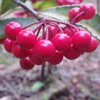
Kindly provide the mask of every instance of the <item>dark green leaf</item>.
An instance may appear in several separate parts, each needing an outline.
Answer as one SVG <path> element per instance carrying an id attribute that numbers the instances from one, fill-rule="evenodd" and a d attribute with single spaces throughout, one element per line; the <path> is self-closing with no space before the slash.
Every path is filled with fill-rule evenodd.
<path id="1" fill-rule="evenodd" d="M 19 5 L 15 4 L 12 0 L 2 0 L 1 9 L 1 10 L 0 14 L 5 13 L 5 12 L 18 6 Z M 27 0 L 22 0 L 20 1 L 25 2 Z"/>
<path id="2" fill-rule="evenodd" d="M 20 23 L 21 23 L 21 24 L 23 27 L 36 21 L 35 18 L 12 18 L 8 19 L 0 20 L 0 39 L 4 37 L 5 37 L 4 31 L 4 27 L 8 22 L 12 21 L 16 21 Z"/>
<path id="3" fill-rule="evenodd" d="M 34 92 L 38 90 L 39 89 L 44 86 L 44 83 L 39 81 L 36 82 L 32 85 L 31 90 Z"/>

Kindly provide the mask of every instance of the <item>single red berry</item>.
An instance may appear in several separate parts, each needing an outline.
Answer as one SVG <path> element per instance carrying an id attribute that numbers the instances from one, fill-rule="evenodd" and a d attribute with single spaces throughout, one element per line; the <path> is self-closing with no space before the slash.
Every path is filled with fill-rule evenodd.
<path id="1" fill-rule="evenodd" d="M 31 54 L 29 56 L 30 61 L 34 64 L 38 65 L 42 65 L 44 62 L 44 60 L 36 55 L 34 49 L 31 51 Z"/>
<path id="2" fill-rule="evenodd" d="M 59 32 L 59 28 L 56 26 L 52 25 L 48 27 L 48 29 L 52 37 L 58 33 Z"/>
<path id="3" fill-rule="evenodd" d="M 91 36 L 90 33 L 84 30 L 79 30 L 81 31 L 78 31 L 75 33 L 74 34 L 72 37 L 72 42 L 75 47 L 79 49 L 85 50 L 90 44 L 91 40 Z"/>
<path id="4" fill-rule="evenodd" d="M 75 0 L 64 0 L 64 1 L 66 5 L 70 5 L 75 4 Z"/>
<path id="5" fill-rule="evenodd" d="M 92 37 L 91 39 L 91 43 L 90 44 L 85 51 L 85 52 L 89 53 L 95 51 L 98 46 L 98 40 L 96 38 Z"/>
<path id="6" fill-rule="evenodd" d="M 82 51 L 76 48 L 72 45 L 71 46 L 68 50 L 67 50 L 63 52 L 64 56 L 68 59 L 72 60 L 78 58 L 80 56 L 81 52 Z"/>
<path id="7" fill-rule="evenodd" d="M 28 49 L 32 49 L 37 41 L 36 37 L 33 32 L 27 29 L 20 31 L 18 35 L 17 36 L 17 40 L 16 38 L 18 45 L 19 45 L 23 48 Z"/>
<path id="8" fill-rule="evenodd" d="M 5 39 L 6 39 L 6 37 L 1 39 L 0 40 L 0 44 L 3 44 Z"/>
<path id="9" fill-rule="evenodd" d="M 52 43 L 55 45 L 56 49 L 56 50 L 60 51 L 64 51 L 68 49 L 70 47 L 72 40 L 71 42 L 71 37 L 66 34 L 62 33 L 58 33 L 60 34 L 56 34 L 52 39 Z"/>
<path id="10" fill-rule="evenodd" d="M 34 48 L 36 55 L 41 58 L 47 59 L 52 57 L 55 53 L 55 47 L 51 41 L 47 40 L 41 40 L 37 42 Z"/>
<path id="11" fill-rule="evenodd" d="M 93 18 L 95 14 L 96 11 L 95 10 L 94 6 L 90 3 L 85 3 L 87 4 L 83 4 L 80 8 L 80 12 L 84 11 L 83 18 L 83 19 L 87 20 Z"/>
<path id="12" fill-rule="evenodd" d="M 65 5 L 64 0 L 56 0 L 56 3 L 59 5 L 64 5 L 64 3 Z"/>
<path id="13" fill-rule="evenodd" d="M 13 21 L 12 21 L 7 24 L 6 25 L 4 28 L 5 33 L 9 39 L 14 40 L 16 40 L 16 37 L 21 30 L 22 30 L 22 25 L 21 27 L 20 23 Z"/>
<path id="14" fill-rule="evenodd" d="M 70 20 L 70 22 L 73 18 L 75 18 L 74 20 L 74 22 L 78 22 L 82 20 L 83 16 L 81 15 L 77 17 L 76 16 L 80 13 L 80 8 L 79 7 L 74 7 L 74 8 L 70 9 L 70 11 L 68 12 L 68 16 Z M 76 18 L 75 18 L 76 17 Z"/>
<path id="15" fill-rule="evenodd" d="M 56 51 L 54 55 L 54 56 L 49 59 L 48 60 L 49 63 L 53 65 L 59 64 L 63 59 L 63 52 L 57 51 Z"/>
<path id="16" fill-rule="evenodd" d="M 4 41 L 4 47 L 7 52 L 11 53 L 12 51 L 12 47 L 15 41 L 13 41 L 8 38 L 7 37 Z"/>
<path id="17" fill-rule="evenodd" d="M 28 49 L 24 49 L 20 47 L 17 43 L 16 41 L 12 47 L 12 53 L 13 53 L 15 57 L 20 58 L 24 58 L 28 56 L 29 56 L 30 52 L 30 50 Z"/>
<path id="18" fill-rule="evenodd" d="M 20 59 L 19 63 L 20 63 L 21 68 L 25 70 L 29 70 L 33 68 L 34 66 L 34 64 L 30 61 L 28 57 Z"/>

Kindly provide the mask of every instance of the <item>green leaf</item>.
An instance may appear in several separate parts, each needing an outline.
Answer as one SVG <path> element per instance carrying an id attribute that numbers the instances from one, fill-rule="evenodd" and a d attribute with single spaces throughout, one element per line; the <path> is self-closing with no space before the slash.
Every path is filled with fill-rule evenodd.
<path id="1" fill-rule="evenodd" d="M 19 5 L 15 4 L 12 0 L 3 0 L 1 6 L 1 10 L 0 14 L 2 14 L 9 10 L 14 8 L 18 6 Z M 22 0 L 20 1 L 25 2 L 27 0 Z"/>
<path id="2" fill-rule="evenodd" d="M 39 89 L 44 86 L 44 83 L 39 81 L 36 82 L 32 85 L 31 90 L 34 92 L 38 90 Z"/>
<path id="3" fill-rule="evenodd" d="M 1 40 L 4 36 L 5 38 L 4 29 L 5 25 L 9 22 L 12 21 L 16 21 L 20 23 L 21 23 L 21 24 L 23 27 L 34 22 L 36 22 L 36 19 L 34 18 L 10 18 L 8 19 L 0 20 L 0 38 Z"/>
<path id="4" fill-rule="evenodd" d="M 79 5 L 65 5 L 67 6 L 62 6 L 54 7 L 42 10 L 40 13 L 42 16 L 45 16 L 53 18 L 59 20 L 66 22 L 69 22 L 68 15 L 69 10 L 74 7 L 79 7 Z M 86 27 L 88 28 L 86 29 L 90 31 L 92 35 L 96 37 L 100 40 L 100 15 L 99 14 L 95 14 L 95 15 L 92 19 L 88 20 L 83 20 L 82 19 L 81 24 Z"/>
<path id="5" fill-rule="evenodd" d="M 56 0 L 42 0 L 42 1 L 34 3 L 33 2 L 33 7 L 35 7 L 39 10 L 51 7 L 57 6 L 56 2 L 54 1 Z"/>
<path id="6" fill-rule="evenodd" d="M 67 5 L 65 6 L 61 6 L 53 7 L 45 9 L 43 9 L 40 13 L 41 15 L 53 18 L 64 21 L 68 21 L 68 12 L 71 8 L 76 7 L 78 7 L 78 5 Z"/>

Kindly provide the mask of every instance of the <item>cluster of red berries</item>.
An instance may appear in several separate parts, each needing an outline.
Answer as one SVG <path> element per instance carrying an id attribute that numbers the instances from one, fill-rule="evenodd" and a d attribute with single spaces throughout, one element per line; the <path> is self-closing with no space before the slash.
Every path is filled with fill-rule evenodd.
<path id="1" fill-rule="evenodd" d="M 84 0 L 56 0 L 56 3 L 59 5 L 71 5 L 75 4 L 79 4 Z"/>
<path id="2" fill-rule="evenodd" d="M 10 22 L 5 26 L 4 30 L 7 37 L 4 42 L 4 46 L 5 50 L 11 53 L 13 53 L 14 56 L 20 59 L 20 65 L 23 69 L 28 70 L 33 68 L 35 64 L 36 65 L 41 65 L 45 63 L 46 61 L 54 65 L 59 64 L 63 59 L 63 57 L 67 57 L 65 58 L 72 60 L 77 58 L 82 54 L 85 52 L 89 53 L 94 51 L 97 47 L 98 45 L 98 41 L 95 37 L 91 36 L 91 35 L 88 31 L 84 30 L 81 29 L 76 26 L 69 23 L 62 22 L 57 20 L 43 19 L 43 20 L 33 23 L 23 28 L 22 27 L 20 24 L 20 23 L 14 21 Z M 35 24 L 40 24 L 32 30 L 26 29 L 30 26 L 34 25 Z M 64 26 L 63 28 L 61 25 L 62 23 Z M 72 20 L 75 19 L 74 17 Z M 88 13 L 87 14 L 88 16 Z M 84 15 L 85 17 L 85 14 Z"/>

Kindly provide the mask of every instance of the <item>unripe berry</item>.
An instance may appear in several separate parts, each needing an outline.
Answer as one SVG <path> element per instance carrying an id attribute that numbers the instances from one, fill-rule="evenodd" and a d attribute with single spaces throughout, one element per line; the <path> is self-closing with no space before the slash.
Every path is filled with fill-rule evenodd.
<path id="1" fill-rule="evenodd" d="M 56 49 L 56 50 L 60 51 L 64 51 L 68 49 L 70 46 L 72 41 L 70 37 L 71 36 L 67 36 L 69 35 L 62 33 L 58 33 L 60 34 L 56 34 L 52 39 L 52 43 L 55 45 Z"/>
<path id="2" fill-rule="evenodd" d="M 33 33 L 33 32 L 27 29 L 20 31 L 18 35 L 17 36 L 17 41 L 18 45 L 19 45 L 23 48 L 28 49 L 32 49 L 37 41 L 36 37 Z"/>
<path id="3" fill-rule="evenodd" d="M 90 44 L 85 51 L 85 52 L 89 53 L 95 51 L 98 45 L 98 40 L 96 38 L 92 37 L 91 39 L 91 43 Z"/>
<path id="4" fill-rule="evenodd" d="M 20 64 L 21 68 L 25 70 L 29 70 L 33 68 L 34 66 L 34 64 L 30 61 L 28 57 L 22 59 L 21 58 L 19 62 Z"/>
<path id="5" fill-rule="evenodd" d="M 21 30 L 22 30 L 22 25 L 21 27 L 20 23 L 13 21 L 11 22 L 10 22 L 7 24 L 6 25 L 4 28 L 5 33 L 9 39 L 14 40 L 16 40 L 16 37 Z"/>
<path id="6" fill-rule="evenodd" d="M 11 39 L 6 38 L 4 41 L 4 47 L 7 52 L 11 53 L 12 51 L 12 47 L 15 41 L 9 40 Z"/>
<path id="7" fill-rule="evenodd" d="M 75 47 L 79 49 L 85 50 L 90 44 L 91 40 L 91 36 L 90 33 L 84 30 L 80 30 L 82 31 L 78 31 L 75 33 L 74 34 L 72 37 L 72 42 Z"/>
<path id="8" fill-rule="evenodd" d="M 35 52 L 37 56 L 44 59 L 48 59 L 52 57 L 55 53 L 55 47 L 51 41 L 47 40 L 41 40 L 37 42 L 34 48 Z"/>

